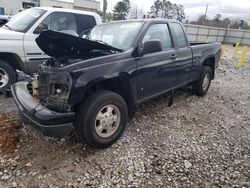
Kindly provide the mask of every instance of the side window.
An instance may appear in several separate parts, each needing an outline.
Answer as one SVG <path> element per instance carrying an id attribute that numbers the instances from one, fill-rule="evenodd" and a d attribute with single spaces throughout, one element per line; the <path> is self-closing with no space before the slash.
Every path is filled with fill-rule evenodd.
<path id="1" fill-rule="evenodd" d="M 55 31 L 59 31 L 71 34 L 76 34 L 77 36 L 77 26 L 75 16 L 74 14 L 70 13 L 54 12 L 56 13 L 52 13 L 45 18 L 39 25 L 41 27 L 45 29 L 47 29 Z"/>
<path id="2" fill-rule="evenodd" d="M 187 43 L 186 36 L 183 29 L 179 23 L 172 23 L 172 26 L 174 31 L 176 35 L 176 38 L 179 48 L 183 48 L 188 46 Z"/>
<path id="3" fill-rule="evenodd" d="M 84 30 L 92 28 L 96 25 L 96 21 L 94 17 L 89 15 L 76 14 L 76 18 L 78 29 L 77 33 L 80 35 L 81 35 Z"/>
<path id="4" fill-rule="evenodd" d="M 170 35 L 167 24 L 153 24 L 155 25 L 151 25 L 147 31 L 144 37 L 143 42 L 151 40 L 155 40 L 156 39 L 160 40 L 162 45 L 162 49 L 164 50 L 172 48 L 171 38 Z"/>

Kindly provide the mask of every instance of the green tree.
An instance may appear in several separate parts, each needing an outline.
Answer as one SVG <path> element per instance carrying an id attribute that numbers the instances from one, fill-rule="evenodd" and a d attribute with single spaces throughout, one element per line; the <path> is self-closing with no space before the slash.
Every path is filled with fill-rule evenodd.
<path id="1" fill-rule="evenodd" d="M 221 24 L 221 19 L 222 15 L 220 14 L 216 14 L 216 15 L 213 20 L 211 20 L 213 26 L 217 26 Z"/>
<path id="2" fill-rule="evenodd" d="M 196 22 L 191 22 L 199 25 L 202 25 L 203 23 L 206 25 L 208 25 L 209 21 L 209 17 L 207 15 L 205 18 L 205 15 L 200 15 L 202 16 L 199 16 Z M 204 22 L 205 19 L 205 23 Z"/>
<path id="3" fill-rule="evenodd" d="M 231 24 L 231 20 L 228 18 L 224 18 L 222 21 L 221 27 L 225 27 L 226 28 L 230 26 Z"/>
<path id="4" fill-rule="evenodd" d="M 173 4 L 169 1 L 163 0 L 163 4 L 162 2 L 163 6 L 163 10 L 162 13 L 163 11 L 163 16 L 161 17 L 165 18 L 170 19 L 173 17 Z"/>
<path id="5" fill-rule="evenodd" d="M 173 4 L 169 1 L 165 0 L 155 0 L 154 4 L 151 6 L 150 13 L 152 17 L 160 17 L 164 18 L 171 19 L 173 18 L 178 20 L 182 22 L 185 18 L 184 8 L 183 5 L 179 5 Z"/>
<path id="6" fill-rule="evenodd" d="M 150 12 L 152 15 L 153 16 L 158 17 L 159 16 L 159 12 L 163 9 L 163 4 L 161 0 L 156 0 L 152 6 L 151 7 Z"/>
<path id="7" fill-rule="evenodd" d="M 183 22 L 185 18 L 184 6 L 182 5 L 176 5 L 175 3 L 174 8 L 175 6 L 174 11 L 175 9 L 174 17 L 175 19 L 181 22 Z"/>
<path id="8" fill-rule="evenodd" d="M 130 9 L 130 1 L 128 0 L 121 0 L 123 1 L 119 1 L 114 7 L 113 12 L 113 16 L 114 20 L 122 20 L 126 19 L 126 17 Z"/>
<path id="9" fill-rule="evenodd" d="M 216 14 L 215 18 L 214 19 L 217 23 L 221 21 L 221 19 L 222 15 L 220 14 Z"/>

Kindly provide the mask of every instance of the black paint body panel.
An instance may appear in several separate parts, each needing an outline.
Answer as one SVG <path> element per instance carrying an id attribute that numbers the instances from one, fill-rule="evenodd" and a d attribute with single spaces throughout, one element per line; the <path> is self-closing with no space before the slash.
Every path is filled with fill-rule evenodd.
<path id="1" fill-rule="evenodd" d="M 185 85 L 194 81 L 199 77 L 204 62 L 212 57 L 211 61 L 205 63 L 214 63 L 213 69 L 217 68 L 220 56 L 221 48 L 220 43 L 198 43 L 192 46 L 188 43 L 187 48 L 179 48 L 176 42 L 175 34 L 171 26 L 172 23 L 178 21 L 168 20 L 148 19 L 150 20 L 138 20 L 143 23 L 139 33 L 133 43 L 130 49 L 123 51 L 111 47 L 97 42 L 92 42 L 79 38 L 62 34 L 57 35 L 61 41 L 57 44 L 56 33 L 52 33 L 53 43 L 48 41 L 50 38 L 46 38 L 47 44 L 42 40 L 38 39 L 38 45 L 44 48 L 49 44 L 50 48 L 44 50 L 50 55 L 54 55 L 60 63 L 60 58 L 67 58 L 64 56 L 75 56 L 76 62 L 60 66 L 57 68 L 53 68 L 54 74 L 65 72 L 73 78 L 67 103 L 70 106 L 78 105 L 83 99 L 89 88 L 99 82 L 110 79 L 117 78 L 124 80 L 123 83 L 127 83 L 133 107 L 149 99 Z M 29 113 L 34 109 L 34 105 L 39 102 L 33 100 L 27 90 L 27 83 L 17 83 L 11 87 L 14 98 L 21 113 L 36 124 L 35 127 L 46 134 L 52 134 L 56 129 L 55 125 L 65 123 L 70 125 L 62 128 L 58 128 L 59 133 L 66 131 L 71 129 L 71 124 L 74 119 L 74 113 L 54 112 L 46 108 L 36 113 Z M 142 46 L 142 40 L 147 30 L 153 24 L 167 24 L 170 32 L 173 48 L 162 51 L 143 55 L 140 53 Z M 79 57 L 78 54 L 85 55 L 89 55 L 90 51 L 94 49 L 115 51 L 115 53 L 111 53 L 101 56 L 88 59 Z M 48 129 L 44 130 L 41 125 L 45 125 Z M 22 93 L 22 96 L 18 95 L 17 92 Z M 41 36 L 46 37 L 46 33 Z M 62 41 L 64 36 L 66 40 Z M 61 43 L 61 46 L 57 48 Z"/>

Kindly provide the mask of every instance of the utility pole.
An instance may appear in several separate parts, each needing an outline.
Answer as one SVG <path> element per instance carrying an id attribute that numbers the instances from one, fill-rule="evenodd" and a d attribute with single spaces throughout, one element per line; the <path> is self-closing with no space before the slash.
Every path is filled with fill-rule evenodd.
<path id="1" fill-rule="evenodd" d="M 103 0 L 103 22 L 107 21 L 106 20 L 106 16 L 107 6 L 107 0 Z"/>
<path id="2" fill-rule="evenodd" d="M 204 17 L 203 25 L 205 25 L 206 18 L 207 14 L 208 8 L 209 5 L 207 3 L 206 8 L 206 9 Z"/>

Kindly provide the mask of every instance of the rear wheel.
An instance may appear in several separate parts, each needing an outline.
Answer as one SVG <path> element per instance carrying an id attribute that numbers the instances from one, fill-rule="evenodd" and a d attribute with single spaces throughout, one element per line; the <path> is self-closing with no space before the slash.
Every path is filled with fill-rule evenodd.
<path id="1" fill-rule="evenodd" d="M 9 88 L 11 84 L 15 83 L 17 80 L 17 73 L 15 69 L 10 65 L 7 62 L 0 60 L 0 91 L 3 91 Z"/>
<path id="2" fill-rule="evenodd" d="M 125 129 L 127 121 L 128 113 L 126 102 L 124 100 L 121 96 L 111 91 L 102 90 L 96 92 L 91 96 L 88 97 L 83 101 L 77 114 L 75 125 L 77 133 L 81 138 L 83 140 L 87 142 L 91 146 L 95 148 L 105 148 L 111 145 L 116 141 L 117 141 L 122 134 Z"/>
<path id="3" fill-rule="evenodd" d="M 195 81 L 192 85 L 192 87 L 193 93 L 199 96 L 203 96 L 208 92 L 211 82 L 212 76 L 212 72 L 211 68 L 207 66 L 203 66 L 201 72 L 201 74 L 197 81 Z"/>

